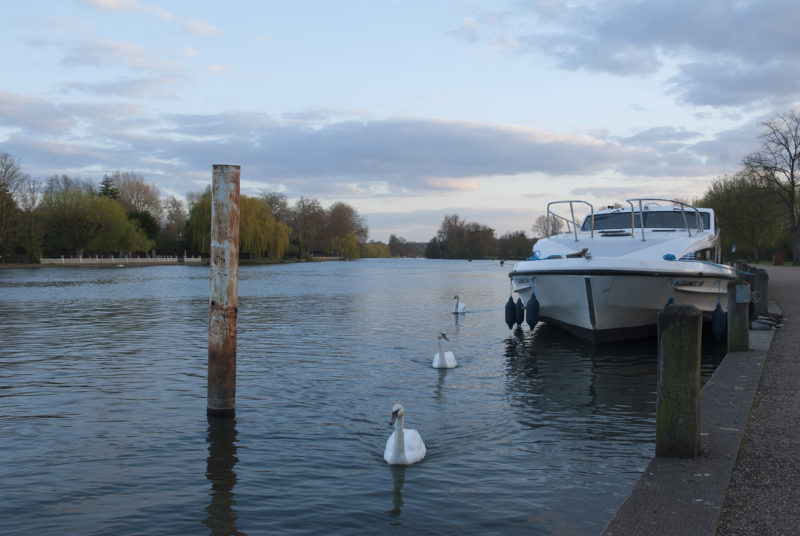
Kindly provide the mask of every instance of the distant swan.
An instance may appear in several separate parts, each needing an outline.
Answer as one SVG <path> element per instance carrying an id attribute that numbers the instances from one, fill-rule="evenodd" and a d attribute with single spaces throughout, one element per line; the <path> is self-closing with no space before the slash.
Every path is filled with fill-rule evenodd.
<path id="1" fill-rule="evenodd" d="M 437 368 L 454 368 L 457 366 L 457 362 L 452 352 L 448 351 L 447 352 L 443 351 L 442 339 L 449 341 L 445 333 L 442 333 L 437 336 L 438 340 L 438 345 L 439 351 L 434 356 L 432 364 L 432 367 Z"/>
<path id="2" fill-rule="evenodd" d="M 454 306 L 453 310 L 453 314 L 457 314 L 466 313 L 466 307 L 465 303 L 461 302 L 458 295 L 457 295 L 452 299 L 456 300 L 456 304 Z"/>
<path id="3" fill-rule="evenodd" d="M 388 439 L 385 447 L 384 458 L 386 462 L 392 465 L 409 465 L 417 462 L 423 459 L 426 453 L 426 447 L 420 435 L 416 430 L 404 428 L 404 410 L 403 406 L 399 404 L 394 404 L 392 411 L 392 416 L 388 426 L 394 425 L 395 429 Z"/>

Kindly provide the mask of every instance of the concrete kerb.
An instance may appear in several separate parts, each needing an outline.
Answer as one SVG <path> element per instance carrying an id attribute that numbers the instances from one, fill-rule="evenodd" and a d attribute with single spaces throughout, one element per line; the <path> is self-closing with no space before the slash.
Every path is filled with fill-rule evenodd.
<path id="1" fill-rule="evenodd" d="M 604 536 L 639 535 L 715 535 L 721 511 L 759 381 L 774 332 L 770 330 L 750 330 L 749 350 L 745 351 L 729 352 L 701 391 L 701 455 L 696 459 L 653 458 L 631 493 L 602 532 Z M 779 308 L 771 301 L 769 311 L 780 312 Z"/>

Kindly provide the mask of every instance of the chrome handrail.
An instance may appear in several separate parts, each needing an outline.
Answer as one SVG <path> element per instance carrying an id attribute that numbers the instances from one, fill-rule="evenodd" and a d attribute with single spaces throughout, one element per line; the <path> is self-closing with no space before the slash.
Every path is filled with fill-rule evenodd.
<path id="1" fill-rule="evenodd" d="M 643 206 L 642 202 L 662 202 L 669 203 L 673 205 L 678 205 L 681 211 L 685 227 L 690 238 L 692 236 L 686 213 L 687 209 L 694 211 L 698 230 L 698 232 L 703 232 L 704 228 L 702 219 L 699 209 L 683 202 L 674 200 L 659 198 L 634 198 L 625 200 L 631 206 L 632 221 L 631 234 L 635 237 L 635 208 L 634 203 L 638 202 L 640 217 L 640 228 L 642 236 L 642 241 L 645 241 L 644 222 L 644 209 L 647 205 Z"/>
<path id="2" fill-rule="evenodd" d="M 571 225 L 576 243 L 578 240 L 577 231 L 580 226 L 575 220 L 574 204 L 579 203 L 587 205 L 590 209 L 591 223 L 590 235 L 593 239 L 594 223 L 594 213 L 593 206 L 588 202 L 581 200 L 563 200 L 548 203 L 547 208 L 546 223 L 546 227 L 545 231 L 548 238 L 551 236 L 550 229 L 551 216 L 558 219 L 565 221 L 567 225 L 567 232 L 569 232 Z M 565 204 L 568 203 L 570 208 L 570 215 L 571 219 L 567 218 L 556 213 L 551 210 L 551 205 L 560 204 Z"/>

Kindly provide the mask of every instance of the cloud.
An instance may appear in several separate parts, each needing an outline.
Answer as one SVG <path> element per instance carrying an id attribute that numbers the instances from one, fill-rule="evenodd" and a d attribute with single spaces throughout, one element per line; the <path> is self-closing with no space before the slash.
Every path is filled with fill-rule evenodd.
<path id="1" fill-rule="evenodd" d="M 147 14 L 161 20 L 168 21 L 172 19 L 172 15 L 170 11 L 144 4 L 135 0 L 78 0 L 81 4 L 101 10 L 119 12 L 139 12 Z"/>
<path id="2" fill-rule="evenodd" d="M 143 98 L 166 99 L 172 99 L 176 97 L 180 80 L 175 77 L 158 77 L 154 78 L 121 78 L 113 81 L 93 83 L 73 82 L 66 82 L 61 85 L 62 90 L 87 93 L 105 97 Z"/>
<path id="3" fill-rule="evenodd" d="M 222 33 L 220 29 L 214 25 L 204 21 L 196 19 L 188 19 L 183 22 L 181 26 L 184 31 L 185 32 L 191 35 L 199 37 L 211 37 L 219 35 Z"/>
<path id="4" fill-rule="evenodd" d="M 800 35 L 795 26 L 800 17 L 800 3 L 793 0 L 775 0 L 768 2 L 731 2 L 727 0 L 644 2 L 636 0 L 620 0 L 613 2 L 573 2 L 565 0 L 553 0 L 545 2 L 529 2 L 505 18 L 518 21 L 513 27 L 483 24 L 481 18 L 475 18 L 469 36 L 485 35 L 486 45 L 496 52 L 534 55 L 545 59 L 564 69 L 606 73 L 621 76 L 651 76 L 657 73 L 676 72 L 665 85 L 666 90 L 684 104 L 720 106 L 751 106 L 759 104 L 785 105 L 797 93 L 800 77 Z"/>
<path id="5" fill-rule="evenodd" d="M 225 72 L 231 72 L 233 69 L 233 67 L 228 65 L 222 64 L 217 64 L 213 65 L 208 65 L 205 69 L 208 74 L 214 75 L 219 74 Z"/>
<path id="6" fill-rule="evenodd" d="M 62 63 L 68 67 L 90 67 L 100 69 L 123 66 L 138 71 L 163 72 L 172 73 L 180 70 L 180 65 L 161 56 L 155 56 L 143 47 L 139 45 L 118 41 L 103 39 L 87 39 L 76 44 L 67 51 L 62 59 Z"/>
<path id="7" fill-rule="evenodd" d="M 531 127 L 411 117 L 376 118 L 324 108 L 312 108 L 279 116 L 241 111 L 213 114 L 147 114 L 139 105 L 114 103 L 53 103 L 46 100 L 0 92 L 0 123 L 15 131 L 6 143 L 20 150 L 32 174 L 70 173 L 80 175 L 99 169 L 130 169 L 173 191 L 197 190 L 197 177 L 210 177 L 208 170 L 213 163 L 236 163 L 244 168 L 249 184 L 282 185 L 290 198 L 302 195 L 322 198 L 375 199 L 401 197 L 479 195 L 486 188 L 519 180 L 523 193 L 531 191 L 528 186 L 559 178 L 574 184 L 576 177 L 597 181 L 609 176 L 640 180 L 644 178 L 707 177 L 737 170 L 744 155 L 753 150 L 753 127 L 705 137 L 692 130 L 659 125 L 625 137 L 613 138 L 606 133 L 566 136 Z M 123 94 L 127 91 L 154 91 L 168 79 L 120 79 L 114 83 L 81 86 L 74 84 L 68 88 L 101 95 Z"/>
<path id="8" fill-rule="evenodd" d="M 47 135 L 52 135 L 66 132 L 77 124 L 75 120 L 64 107 L 53 104 L 45 99 L 23 96 L 0 91 L 0 123 L 5 127 Z"/>
<path id="9" fill-rule="evenodd" d="M 466 43 L 474 43 L 479 41 L 480 39 L 478 31 L 478 27 L 474 18 L 472 17 L 465 17 L 462 21 L 461 25 L 457 28 L 450 31 L 449 34 Z"/>

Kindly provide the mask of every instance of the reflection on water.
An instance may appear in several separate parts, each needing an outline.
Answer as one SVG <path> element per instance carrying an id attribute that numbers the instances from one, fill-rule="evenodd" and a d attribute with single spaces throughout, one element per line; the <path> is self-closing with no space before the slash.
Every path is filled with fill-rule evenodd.
<path id="1" fill-rule="evenodd" d="M 596 348 L 548 325 L 509 331 L 503 321 L 509 270 L 488 263 L 391 259 L 352 262 L 240 267 L 237 347 L 237 419 L 217 420 L 206 417 L 208 300 L 208 268 L 190 266 L 80 269 L 0 270 L 0 492 L 0 534 L 318 534 L 410 533 L 419 534 L 597 534 L 616 510 L 653 454 L 656 362 L 654 341 Z M 428 446 L 425 460 L 408 467 L 388 467 L 383 458 L 390 408 L 399 401 L 406 409 L 406 425 L 419 431 Z M 459 366 L 451 370 L 431 367 L 440 332 L 446 331 Z M 456 293 L 469 305 L 466 315 L 451 314 Z"/>
<path id="2" fill-rule="evenodd" d="M 237 481 L 237 477 L 234 469 L 238 460 L 236 456 L 236 443 L 237 439 L 236 422 L 234 418 L 208 416 L 208 451 L 206 477 L 211 484 L 210 503 L 205 510 L 207 515 L 203 522 L 210 530 L 211 536 L 244 535 L 236 527 L 235 496 L 233 489 Z"/>
<path id="3" fill-rule="evenodd" d="M 392 517 L 399 517 L 402 513 L 403 500 L 402 495 L 402 489 L 404 484 L 407 467 L 403 465 L 392 465 L 390 468 L 392 475 L 393 482 L 392 501 L 392 510 L 389 512 Z"/>

